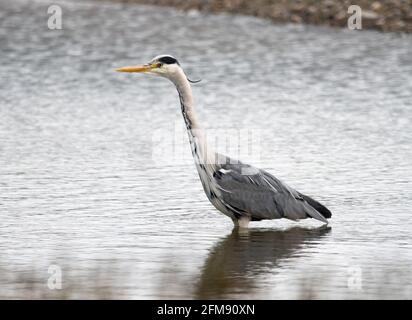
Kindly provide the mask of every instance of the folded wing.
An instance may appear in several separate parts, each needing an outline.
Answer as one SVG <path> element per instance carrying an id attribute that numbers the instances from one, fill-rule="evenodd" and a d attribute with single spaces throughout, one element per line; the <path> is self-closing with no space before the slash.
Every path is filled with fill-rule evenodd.
<path id="1" fill-rule="evenodd" d="M 226 164 L 218 165 L 213 175 L 213 182 L 219 191 L 222 203 L 228 208 L 240 216 L 244 215 L 249 216 L 254 220 L 285 218 L 296 220 L 311 217 L 321 221 L 327 223 L 326 218 L 330 218 L 331 214 L 329 210 L 318 202 L 307 196 L 300 193 L 267 172 L 249 165 L 236 161 L 227 158 Z"/>

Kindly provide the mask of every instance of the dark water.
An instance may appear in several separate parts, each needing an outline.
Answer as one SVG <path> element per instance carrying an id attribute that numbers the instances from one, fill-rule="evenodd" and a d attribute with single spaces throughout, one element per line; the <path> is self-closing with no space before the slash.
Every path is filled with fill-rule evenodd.
<path id="1" fill-rule="evenodd" d="M 412 298 L 412 247 L 411 243 L 412 185 L 412 36 L 287 25 L 280 26 L 249 17 L 176 12 L 171 9 L 106 3 L 57 2 L 63 10 L 63 30 L 48 30 L 47 1 L 1 0 L 0 9 L 0 298 L 106 298 Z M 207 129 L 227 137 L 243 130 L 254 132 L 256 150 L 241 159 L 266 169 L 299 190 L 325 203 L 335 213 L 328 229 L 319 229 L 315 220 L 296 223 L 285 221 L 254 222 L 248 232 L 232 233 L 232 222 L 216 211 L 206 199 L 193 164 L 183 127 L 177 95 L 172 85 L 163 79 L 115 73 L 113 68 L 147 61 L 161 52 L 175 55 L 191 77 L 204 79 L 193 88 L 199 114 Z M 62 270 L 62 290 L 51 290 L 47 287 L 50 264 Z M 160 157 L 168 144 L 180 148 L 180 157 Z"/>

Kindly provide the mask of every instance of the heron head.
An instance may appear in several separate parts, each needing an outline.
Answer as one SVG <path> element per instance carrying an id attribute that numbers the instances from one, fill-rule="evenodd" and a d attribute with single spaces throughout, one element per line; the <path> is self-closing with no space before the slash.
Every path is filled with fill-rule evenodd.
<path id="1" fill-rule="evenodd" d="M 173 57 L 169 55 L 161 55 L 154 58 L 149 62 L 143 65 L 129 66 L 116 69 L 116 71 L 121 72 L 126 72 L 145 73 L 157 75 L 162 76 L 168 78 L 177 72 L 181 70 L 179 62 Z"/>

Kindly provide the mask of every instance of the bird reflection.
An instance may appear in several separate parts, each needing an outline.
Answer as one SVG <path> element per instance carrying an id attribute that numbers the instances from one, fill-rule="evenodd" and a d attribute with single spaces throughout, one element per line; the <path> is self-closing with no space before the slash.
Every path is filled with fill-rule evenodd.
<path id="1" fill-rule="evenodd" d="M 314 243 L 330 231 L 331 227 L 322 227 L 315 229 L 305 229 L 297 227 L 286 230 L 264 230 L 260 229 L 256 230 L 251 229 L 240 232 L 234 228 L 232 233 L 216 244 L 209 255 L 203 268 L 201 276 L 195 290 L 195 297 L 198 299 L 224 298 L 228 294 L 234 295 L 253 291 L 253 288 L 258 287 L 254 283 L 256 276 L 271 272 L 282 259 L 286 259 L 295 253 L 304 244 Z"/>

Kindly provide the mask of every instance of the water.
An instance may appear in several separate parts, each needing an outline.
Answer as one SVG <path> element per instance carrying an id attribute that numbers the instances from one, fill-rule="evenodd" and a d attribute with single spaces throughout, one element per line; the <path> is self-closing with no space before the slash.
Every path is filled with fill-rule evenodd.
<path id="1" fill-rule="evenodd" d="M 306 298 L 412 298 L 411 252 L 412 168 L 412 36 L 275 24 L 249 17 L 178 12 L 172 9 L 96 2 L 57 2 L 63 8 L 63 30 L 48 30 L 47 1 L 0 1 L 0 298 L 7 298 Z M 206 128 L 230 135 L 230 130 L 251 130 L 258 133 L 259 152 L 242 158 L 274 174 L 299 190 L 325 203 L 334 214 L 329 229 L 319 229 L 316 221 L 291 222 L 275 221 L 253 222 L 249 232 L 233 233 L 231 220 L 216 211 L 206 199 L 191 159 L 190 149 L 184 134 L 177 95 L 172 85 L 165 80 L 141 75 L 120 74 L 112 70 L 117 67 L 144 62 L 161 53 L 175 54 L 191 78 L 204 80 L 193 87 L 199 114 Z M 183 161 L 166 161 L 156 156 L 163 140 L 181 146 Z M 56 267 L 61 269 L 62 290 L 49 290 L 47 283 Z M 154 138 L 166 133 L 166 137 L 156 143 Z"/>

